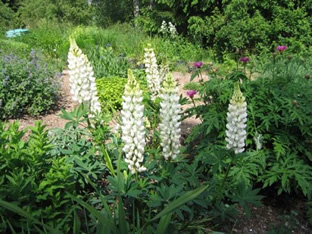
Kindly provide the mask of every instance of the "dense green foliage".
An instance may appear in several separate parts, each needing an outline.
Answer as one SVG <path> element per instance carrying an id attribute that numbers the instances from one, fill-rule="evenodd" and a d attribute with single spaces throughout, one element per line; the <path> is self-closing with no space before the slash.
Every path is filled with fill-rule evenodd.
<path id="1" fill-rule="evenodd" d="M 296 49 L 309 49 L 311 42 L 311 21 L 312 13 L 310 0 L 302 1 L 287 1 L 281 0 L 267 1 L 249 1 L 245 0 L 225 1 L 199 1 L 187 0 L 183 1 L 163 0 L 138 1 L 140 11 L 138 16 L 134 17 L 134 1 L 120 0 L 112 2 L 107 0 L 92 0 L 90 6 L 86 0 L 64 1 L 26 0 L 28 1 L 3 1 L 9 4 L 0 4 L 0 16 L 2 27 L 34 26 L 46 21 L 72 24 L 97 25 L 101 27 L 106 27 L 118 22 L 131 22 L 143 31 L 154 34 L 159 33 L 162 21 L 171 22 L 176 25 L 179 33 L 186 36 L 194 42 L 206 47 L 214 48 L 219 58 L 222 59 L 224 53 L 239 51 L 240 53 L 249 52 L 260 52 L 264 49 L 268 50 L 278 43 L 286 43 Z"/>
<path id="2" fill-rule="evenodd" d="M 97 86 L 98 95 L 101 106 L 103 110 L 104 111 L 113 109 L 114 110 L 120 110 L 122 101 L 122 96 L 124 92 L 124 88 L 126 83 L 127 83 L 127 79 L 118 77 L 112 77 L 108 78 L 104 78 L 98 79 L 96 80 Z"/>
<path id="3" fill-rule="evenodd" d="M 55 69 L 47 63 L 42 55 L 34 50 L 32 50 L 26 58 L 20 57 L 12 53 L 10 54 L 1 52 L 0 57 L 0 119 L 7 118 L 14 118 L 22 116 L 23 114 L 34 115 L 38 115 L 47 111 L 54 106 L 58 97 L 58 82 Z"/>
<path id="4" fill-rule="evenodd" d="M 36 124 L 27 140 L 22 140 L 26 130 L 20 131 L 17 123 L 10 124 L 7 130 L 2 123 L 0 130 L 0 160 L 2 167 L 0 178 L 1 187 L 0 198 L 0 205 L 1 215 L 6 210 L 6 216 L 1 216 L 1 224 L 0 228 L 1 232 L 14 231 L 19 232 L 23 229 L 32 232 L 36 230 L 43 230 L 80 233 L 85 231 L 102 233 L 104 226 L 107 233 L 114 233 L 118 230 L 124 229 L 123 233 L 132 233 L 140 231 L 154 232 L 158 230 L 187 231 L 207 231 L 212 221 L 231 219 L 237 214 L 236 208 L 239 203 L 249 213 L 248 203 L 257 205 L 262 197 L 256 194 L 259 190 L 253 190 L 238 181 L 229 180 L 225 172 L 236 163 L 237 159 L 232 153 L 222 149 L 209 155 L 198 155 L 192 160 L 185 158 L 172 162 L 164 161 L 159 151 L 155 151 L 151 144 L 147 148 L 146 161 L 147 171 L 140 175 L 133 175 L 128 172 L 127 167 L 122 156 L 120 139 L 117 135 L 111 138 L 105 124 L 106 120 L 101 118 L 91 124 L 87 117 L 87 111 L 81 106 L 70 113 L 63 111 L 61 116 L 69 121 L 63 129 L 56 129 L 48 133 L 40 123 Z M 110 138 L 110 143 L 103 143 Z"/>
<path id="5" fill-rule="evenodd" d="M 285 54 L 280 54 L 268 61 L 262 63 L 258 60 L 258 77 L 254 80 L 249 80 L 242 71 L 233 72 L 224 79 L 215 76 L 204 84 L 200 91 L 201 98 L 205 104 L 196 107 L 190 111 L 202 119 L 203 123 L 195 127 L 188 139 L 189 146 L 191 151 L 205 152 L 211 150 L 217 145 L 225 145 L 225 128 L 228 103 L 232 93 L 233 85 L 238 79 L 242 80 L 242 91 L 246 97 L 248 108 L 248 129 L 247 149 L 252 155 L 258 144 L 257 154 L 261 155 L 258 161 L 259 165 L 255 167 L 248 165 L 248 160 L 239 167 L 230 171 L 230 175 L 237 176 L 247 183 L 254 183 L 261 182 L 263 187 L 270 187 L 277 190 L 278 194 L 285 192 L 292 192 L 303 193 L 306 197 L 311 197 L 312 176 L 312 164 L 311 157 L 312 147 L 311 143 L 312 135 L 311 109 L 312 93 L 312 84 L 310 79 L 310 71 L 311 67 L 310 60 L 306 61 L 299 58 L 287 58 Z"/>

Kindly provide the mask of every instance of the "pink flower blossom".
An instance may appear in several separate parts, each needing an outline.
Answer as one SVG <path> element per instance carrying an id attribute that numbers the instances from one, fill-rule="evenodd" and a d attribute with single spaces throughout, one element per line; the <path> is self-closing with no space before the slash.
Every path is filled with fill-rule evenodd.
<path id="1" fill-rule="evenodd" d="M 187 95 L 191 98 L 193 98 L 196 93 L 197 95 L 197 91 L 193 90 L 189 90 L 188 92 L 187 90 Z"/>
<path id="2" fill-rule="evenodd" d="M 203 65 L 203 63 L 199 61 L 194 63 L 194 67 L 199 68 L 201 68 Z"/>
<path id="3" fill-rule="evenodd" d="M 241 62 L 246 63 L 250 61 L 249 57 L 241 57 L 240 60 Z"/>
<path id="4" fill-rule="evenodd" d="M 281 52 L 287 49 L 288 49 L 288 47 L 283 45 L 278 45 L 276 49 Z"/>

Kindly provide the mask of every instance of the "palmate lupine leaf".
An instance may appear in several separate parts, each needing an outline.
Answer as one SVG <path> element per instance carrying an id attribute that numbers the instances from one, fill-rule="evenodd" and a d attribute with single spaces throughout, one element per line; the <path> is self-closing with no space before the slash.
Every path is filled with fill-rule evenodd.
<path id="1" fill-rule="evenodd" d="M 241 183 L 238 188 L 236 195 L 234 195 L 230 196 L 233 202 L 238 202 L 244 209 L 247 215 L 250 216 L 251 214 L 250 207 L 249 209 L 248 204 L 252 204 L 256 206 L 262 205 L 261 204 L 260 200 L 265 196 L 258 195 L 259 189 L 252 190 L 252 188 L 250 187 L 246 187 L 245 184 Z"/>

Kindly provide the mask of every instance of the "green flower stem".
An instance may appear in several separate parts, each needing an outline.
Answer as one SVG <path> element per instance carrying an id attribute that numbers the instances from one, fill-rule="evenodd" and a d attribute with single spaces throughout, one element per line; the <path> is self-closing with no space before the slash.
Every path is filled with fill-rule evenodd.
<path id="1" fill-rule="evenodd" d="M 224 178 L 220 187 L 218 197 L 217 196 L 217 201 L 221 201 L 224 188 L 226 180 L 227 180 L 230 170 L 233 165 L 234 160 L 235 156 L 233 155 L 230 163 L 227 168 Z"/>

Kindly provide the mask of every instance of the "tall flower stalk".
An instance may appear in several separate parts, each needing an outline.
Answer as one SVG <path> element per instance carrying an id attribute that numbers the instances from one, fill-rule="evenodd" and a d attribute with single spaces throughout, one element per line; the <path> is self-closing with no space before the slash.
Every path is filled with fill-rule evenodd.
<path id="1" fill-rule="evenodd" d="M 154 100 L 159 96 L 161 88 L 162 79 L 159 73 L 156 56 L 153 49 L 149 43 L 148 47 L 150 48 L 145 48 L 144 61 L 145 65 L 145 69 L 148 86 L 151 93 L 151 97 L 153 101 Z"/>
<path id="2" fill-rule="evenodd" d="M 247 104 L 239 86 L 239 83 L 237 82 L 234 87 L 234 92 L 231 100 L 229 106 L 227 116 L 226 135 L 226 139 L 227 145 L 225 146 L 229 149 L 233 149 L 236 154 L 244 152 L 245 148 L 245 142 L 247 134 L 246 130 L 247 116 Z"/>
<path id="3" fill-rule="evenodd" d="M 161 122 L 159 126 L 161 139 L 161 144 L 163 153 L 163 157 L 167 160 L 176 158 L 180 152 L 180 147 L 181 127 L 180 129 L 181 122 L 181 118 L 180 114 L 181 106 L 179 102 L 178 90 L 177 83 L 173 77 L 172 74 L 168 74 L 163 82 L 163 86 L 161 96 L 162 101 L 161 102 L 160 116 Z"/>
<path id="4" fill-rule="evenodd" d="M 93 69 L 86 55 L 83 54 L 81 50 L 77 45 L 75 40 L 72 37 L 70 40 L 70 47 L 68 55 L 69 78 L 71 90 L 70 91 L 73 96 L 73 100 L 84 104 L 89 107 L 90 112 L 95 113 L 100 113 L 101 109 L 99 101 L 98 101 L 96 85 Z"/>
<path id="5" fill-rule="evenodd" d="M 139 85 L 134 76 L 132 71 L 128 69 L 128 82 L 125 87 L 125 91 L 123 97 L 122 109 L 121 114 L 122 121 L 121 125 L 122 135 L 122 140 L 124 143 L 123 151 L 125 152 L 126 158 L 125 160 L 128 165 L 129 170 L 133 173 L 145 171 L 147 169 L 142 165 L 144 158 L 144 148 L 146 144 L 145 139 L 145 133 L 143 113 L 144 111 L 144 107 L 142 103 L 143 97 Z"/>

